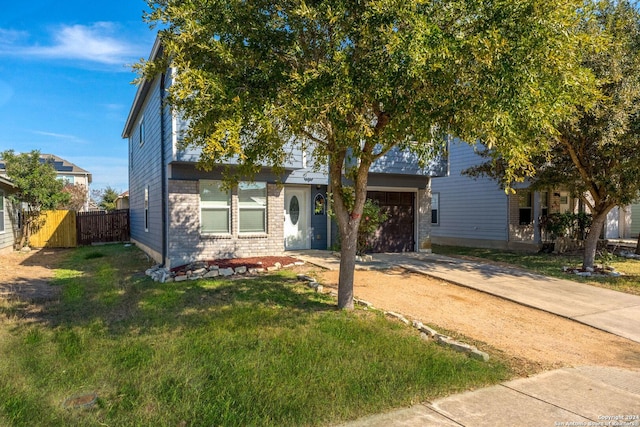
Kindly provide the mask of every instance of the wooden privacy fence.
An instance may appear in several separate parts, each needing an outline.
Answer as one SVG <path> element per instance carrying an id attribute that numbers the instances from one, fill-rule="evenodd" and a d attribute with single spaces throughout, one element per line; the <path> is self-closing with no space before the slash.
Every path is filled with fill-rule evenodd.
<path id="1" fill-rule="evenodd" d="M 79 245 L 89 245 L 93 243 L 100 243 L 128 241 L 130 236 L 129 209 L 117 210 L 110 212 L 79 212 L 76 219 L 77 241 Z"/>
<path id="2" fill-rule="evenodd" d="M 39 222 L 40 226 L 31 235 L 29 239 L 30 245 L 34 247 L 77 247 L 76 224 L 76 214 L 74 211 L 62 210 L 44 211 Z"/>
<path id="3" fill-rule="evenodd" d="M 30 237 L 30 245 L 34 247 L 63 248 L 74 247 L 80 245 L 90 245 L 94 243 L 103 243 L 128 241 L 130 236 L 129 209 L 106 212 L 78 212 L 61 210 L 51 211 L 43 211 L 41 225 Z"/>

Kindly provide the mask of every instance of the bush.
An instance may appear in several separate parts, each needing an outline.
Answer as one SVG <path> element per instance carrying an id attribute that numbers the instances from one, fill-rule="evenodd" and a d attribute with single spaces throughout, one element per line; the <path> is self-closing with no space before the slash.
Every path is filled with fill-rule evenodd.
<path id="1" fill-rule="evenodd" d="M 584 213 L 554 213 L 542 218 L 541 223 L 541 228 L 551 236 L 551 239 L 556 239 L 560 237 L 568 237 L 580 240 L 583 240 L 589 230 L 592 220 L 592 215 Z"/>

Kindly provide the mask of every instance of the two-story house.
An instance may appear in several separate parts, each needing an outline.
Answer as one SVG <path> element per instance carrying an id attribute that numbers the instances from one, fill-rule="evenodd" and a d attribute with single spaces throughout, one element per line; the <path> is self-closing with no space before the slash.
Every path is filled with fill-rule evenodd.
<path id="1" fill-rule="evenodd" d="M 556 213 L 576 212 L 585 210 L 578 198 L 571 197 L 570 193 L 561 189 L 545 191 L 531 191 L 525 183 L 515 185 L 515 194 L 506 193 L 495 180 L 485 177 L 473 178 L 462 172 L 485 161 L 475 151 L 474 147 L 459 141 L 452 141 L 449 146 L 449 174 L 432 182 L 433 225 L 431 235 L 433 244 L 537 251 L 547 236 L 541 226 L 541 221 L 546 215 Z M 640 233 L 640 205 L 633 205 L 623 208 L 615 208 L 609 213 L 602 237 L 612 239 L 634 237 Z"/>
<path id="2" fill-rule="evenodd" d="M 92 174 L 86 170 L 58 156 L 51 154 L 40 154 L 40 163 L 49 162 L 55 170 L 57 179 L 61 180 L 68 184 L 75 185 L 80 185 L 84 187 L 86 191 L 86 200 L 85 205 L 82 210 L 87 211 L 89 206 L 90 194 L 90 185 L 92 181 Z M 0 159 L 0 176 L 6 176 L 6 173 L 4 164 Z"/>
<path id="3" fill-rule="evenodd" d="M 241 182 L 232 189 L 222 188 L 222 169 L 206 172 L 196 167 L 200 150 L 180 149 L 178 137 L 185 125 L 164 100 L 166 90 L 171 84 L 171 71 L 140 83 L 121 136 L 129 140 L 129 196 L 131 223 L 131 239 L 158 262 L 173 267 L 198 260 L 239 257 L 278 255 L 287 250 L 326 249 L 332 245 L 331 220 L 327 213 L 328 177 L 322 167 L 314 168 L 304 151 L 294 143 L 290 146 L 291 155 L 281 176 L 265 165 L 252 182 Z M 394 150 L 372 166 L 369 178 L 369 195 L 392 214 L 390 220 L 379 230 L 376 251 L 415 251 L 429 246 L 429 233 L 431 222 L 429 189 L 431 176 L 442 173 L 443 162 L 424 168 L 419 168 L 415 156 Z M 152 60 L 162 55 L 162 46 L 157 40 L 151 52 Z"/>

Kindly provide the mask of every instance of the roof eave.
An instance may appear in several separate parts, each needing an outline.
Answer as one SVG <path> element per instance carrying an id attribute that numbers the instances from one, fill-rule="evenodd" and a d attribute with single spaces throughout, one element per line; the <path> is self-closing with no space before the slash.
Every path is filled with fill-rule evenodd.
<path id="1" fill-rule="evenodd" d="M 121 137 L 125 139 L 130 137 L 135 121 L 141 110 L 151 85 L 152 81 L 145 79 L 138 85 L 136 94 L 124 127 Z M 151 61 L 155 60 L 161 55 L 162 45 L 159 37 L 156 37 L 149 59 Z"/>

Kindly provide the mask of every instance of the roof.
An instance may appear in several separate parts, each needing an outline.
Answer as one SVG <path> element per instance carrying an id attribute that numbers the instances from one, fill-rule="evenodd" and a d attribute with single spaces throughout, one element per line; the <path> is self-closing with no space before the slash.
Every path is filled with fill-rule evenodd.
<path id="1" fill-rule="evenodd" d="M 70 162 L 55 155 L 51 154 L 40 154 L 40 162 L 50 161 L 56 171 L 60 175 L 79 175 L 87 177 L 88 183 L 92 183 L 92 174 L 85 170 Z M 0 161 L 0 170 L 4 170 L 5 166 L 4 162 Z"/>
<path id="2" fill-rule="evenodd" d="M 0 176 L 0 184 L 13 188 L 16 188 L 15 184 L 7 178 Z"/>
<path id="3" fill-rule="evenodd" d="M 136 120 L 142 108 L 147 95 L 150 89 L 152 81 L 144 79 L 139 85 L 132 105 L 122 132 L 122 138 L 129 138 L 136 122 Z M 162 45 L 159 37 L 156 37 L 149 59 L 150 62 L 160 57 L 162 53 Z"/>

